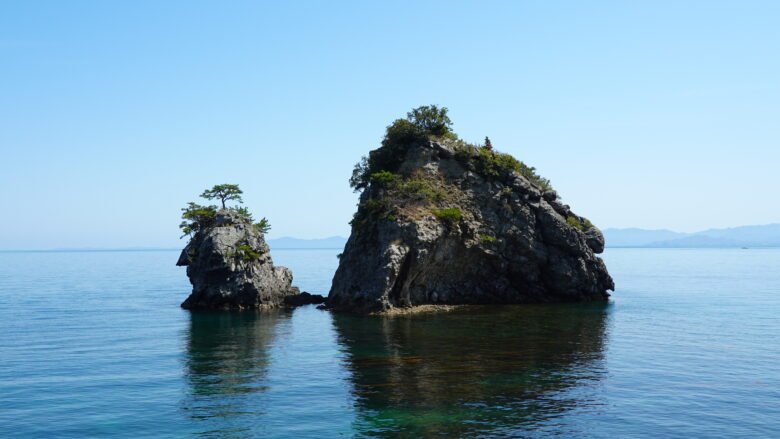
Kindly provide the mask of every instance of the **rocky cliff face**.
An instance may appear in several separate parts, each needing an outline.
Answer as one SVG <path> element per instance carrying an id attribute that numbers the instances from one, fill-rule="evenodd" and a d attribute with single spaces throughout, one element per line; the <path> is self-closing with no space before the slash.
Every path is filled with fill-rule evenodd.
<path id="1" fill-rule="evenodd" d="M 217 212 L 213 226 L 197 232 L 182 252 L 177 263 L 180 266 L 187 266 L 187 274 L 193 287 L 192 294 L 182 303 L 182 307 L 188 309 L 247 309 L 282 306 L 285 298 L 299 293 L 298 288 L 291 286 L 292 274 L 290 270 L 284 267 L 275 267 L 270 256 L 270 251 L 262 233 L 255 227 L 249 219 L 231 211 L 223 210 Z"/>
<path id="2" fill-rule="evenodd" d="M 586 219 L 575 214 L 552 191 L 522 175 L 515 160 L 514 169 L 502 165 L 508 156 L 487 150 L 450 142 L 427 141 L 410 146 L 396 172 L 374 174 L 361 196 L 352 229 L 329 293 L 328 304 L 332 309 L 366 313 L 425 304 L 495 304 L 594 301 L 606 300 L 614 286 L 603 262 L 596 254 L 604 250 L 602 233 Z"/>

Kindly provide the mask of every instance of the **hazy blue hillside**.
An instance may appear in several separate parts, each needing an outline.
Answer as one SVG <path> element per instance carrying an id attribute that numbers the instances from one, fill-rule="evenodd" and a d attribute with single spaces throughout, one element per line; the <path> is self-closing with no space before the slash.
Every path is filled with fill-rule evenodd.
<path id="1" fill-rule="evenodd" d="M 607 247 L 686 247 L 690 248 L 701 247 L 780 247 L 780 223 L 775 224 L 745 226 L 722 229 L 711 229 L 690 234 L 680 233 L 664 230 L 620 229 L 607 229 L 603 231 Z"/>
<path id="2" fill-rule="evenodd" d="M 780 223 L 774 224 L 745 226 L 723 229 L 712 229 L 701 232 L 699 234 L 718 238 L 725 238 L 752 244 L 753 245 L 778 245 L 780 242 Z"/>
<path id="3" fill-rule="evenodd" d="M 346 238 L 338 236 L 332 236 L 332 237 L 316 239 L 302 239 L 290 237 L 285 237 L 267 240 L 268 245 L 273 249 L 291 249 L 296 248 L 315 249 L 319 248 L 342 249 L 346 242 Z"/>

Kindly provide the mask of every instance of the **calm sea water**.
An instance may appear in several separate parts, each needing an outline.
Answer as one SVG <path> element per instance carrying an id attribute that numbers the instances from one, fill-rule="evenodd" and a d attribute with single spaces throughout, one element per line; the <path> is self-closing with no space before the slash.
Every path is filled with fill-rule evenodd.
<path id="1" fill-rule="evenodd" d="M 598 438 L 780 437 L 780 249 L 608 249 L 604 257 L 618 287 L 610 304 L 501 307 L 483 307 L 443 314 L 388 318 L 336 315 L 308 306 L 290 312 L 190 313 L 177 307 L 190 291 L 183 268 L 174 267 L 178 252 L 0 252 L 0 437 L 203 437 L 226 438 L 279 437 L 551 437 Z M 339 250 L 276 250 L 274 262 L 294 269 L 297 285 L 310 292 L 326 295 Z"/>

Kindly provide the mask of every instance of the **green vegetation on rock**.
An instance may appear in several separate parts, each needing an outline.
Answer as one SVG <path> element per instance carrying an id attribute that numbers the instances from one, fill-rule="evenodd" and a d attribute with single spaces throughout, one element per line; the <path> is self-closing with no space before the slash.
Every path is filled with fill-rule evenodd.
<path id="1" fill-rule="evenodd" d="M 256 260 L 261 257 L 261 253 L 257 252 L 250 246 L 246 244 L 242 244 L 236 247 L 236 251 L 233 255 L 234 257 L 239 258 L 243 260 Z"/>
<path id="2" fill-rule="evenodd" d="M 405 178 L 400 175 L 385 171 L 381 171 L 370 175 L 370 180 L 372 187 L 385 190 L 390 198 L 394 198 L 397 201 L 402 201 L 414 199 L 420 200 L 437 201 L 443 199 L 445 195 L 441 189 L 435 186 L 432 182 L 425 179 L 425 175 L 420 172 Z"/>
<path id="3" fill-rule="evenodd" d="M 448 208 L 444 209 L 436 209 L 431 212 L 438 218 L 450 224 L 455 223 L 461 220 L 462 216 L 461 210 L 458 208 Z"/>
<path id="4" fill-rule="evenodd" d="M 382 198 L 378 199 L 370 198 L 359 204 L 359 209 L 354 215 L 349 224 L 353 226 L 361 224 L 365 220 L 369 218 L 384 218 L 390 220 L 394 220 L 397 218 L 390 213 L 390 203 L 388 199 Z"/>
<path id="5" fill-rule="evenodd" d="M 584 228 L 582 224 L 577 218 L 570 216 L 566 218 L 566 220 L 567 224 L 576 228 L 580 230 L 583 230 Z"/>
<path id="6" fill-rule="evenodd" d="M 361 202 L 358 210 L 350 224 L 354 225 L 362 223 L 367 218 L 378 218 L 395 221 L 401 216 L 406 216 L 428 212 L 446 202 L 451 198 L 450 194 L 458 190 L 438 179 L 432 177 L 422 172 L 416 172 L 407 177 L 385 171 L 381 171 L 371 175 L 371 197 Z"/>
<path id="7" fill-rule="evenodd" d="M 253 219 L 252 215 L 246 207 L 242 206 L 238 207 L 235 207 L 231 209 L 238 214 L 247 218 L 251 221 Z"/>
<path id="8" fill-rule="evenodd" d="M 435 142 L 449 152 L 460 165 L 487 180 L 503 182 L 508 185 L 513 185 L 513 175 L 522 175 L 542 192 L 551 190 L 550 181 L 538 175 L 535 169 L 507 154 L 494 150 L 491 140 L 486 136 L 484 145 L 474 145 L 459 139 L 453 131 L 447 108 L 431 105 L 416 108 L 407 113 L 407 118 L 394 120 L 387 128 L 380 148 L 372 151 L 357 163 L 350 179 L 350 185 L 356 191 L 365 191 L 358 210 L 350 223 L 354 226 L 362 224 L 370 218 L 394 221 L 401 219 L 413 220 L 430 213 L 449 224 L 459 221 L 468 208 L 461 212 L 469 195 L 463 192 L 459 184 L 451 181 L 441 173 L 434 170 L 418 169 L 411 171 L 407 164 L 402 168 L 410 149 Z M 512 187 L 504 187 L 499 194 L 502 198 L 511 199 Z"/>
<path id="9" fill-rule="evenodd" d="M 385 188 L 394 188 L 398 183 L 401 179 L 401 176 L 385 170 L 371 174 L 369 178 L 370 183 L 378 187 Z"/>
<path id="10" fill-rule="evenodd" d="M 589 229 L 594 227 L 594 226 L 588 219 L 584 219 L 583 226 L 584 224 L 585 229 Z"/>
<path id="11" fill-rule="evenodd" d="M 507 177 L 513 171 L 518 173 L 543 190 L 551 190 L 551 185 L 549 180 L 538 175 L 534 167 L 530 167 L 508 154 L 494 151 L 492 148 L 480 147 L 463 142 L 460 142 L 455 151 L 455 158 L 465 166 L 489 180 L 499 180 Z"/>
<path id="12" fill-rule="evenodd" d="M 183 233 L 182 237 L 196 233 L 199 231 L 213 226 L 216 215 L 217 207 L 214 205 L 204 206 L 190 201 L 186 207 L 181 209 L 182 211 L 182 221 L 179 226 Z"/>
<path id="13" fill-rule="evenodd" d="M 498 239 L 496 237 L 487 235 L 488 234 L 480 234 L 480 237 L 483 242 L 494 242 Z"/>
<path id="14" fill-rule="evenodd" d="M 430 137 L 436 137 L 453 140 L 458 138 L 451 130 L 452 123 L 448 115 L 448 110 L 445 106 L 440 108 L 435 105 L 417 107 L 406 114 L 406 119 L 398 119 L 386 128 L 386 132 L 380 148 L 371 151 L 367 157 L 363 157 L 355 166 L 349 185 L 356 191 L 365 189 L 370 184 L 370 177 L 383 171 L 396 172 L 398 167 L 403 162 L 406 152 L 410 146 L 427 142 Z"/>
<path id="15" fill-rule="evenodd" d="M 267 233 L 271 230 L 271 226 L 269 220 L 268 222 L 267 218 L 263 217 L 261 220 L 254 224 L 254 225 L 258 231 L 262 232 L 263 234 Z"/>
<path id="16" fill-rule="evenodd" d="M 457 135 L 451 130 L 452 122 L 447 114 L 449 110 L 445 107 L 440 108 L 434 105 L 428 106 L 421 106 L 414 109 L 407 113 L 407 120 L 412 123 L 423 132 L 435 136 L 448 138 L 453 140 L 457 139 Z"/>
<path id="17" fill-rule="evenodd" d="M 390 207 L 390 202 L 386 199 L 376 199 L 370 198 L 359 205 L 365 210 L 367 215 L 380 215 L 386 213 Z"/>
<path id="18" fill-rule="evenodd" d="M 446 195 L 443 190 L 435 186 L 429 181 L 421 179 L 412 179 L 414 178 L 403 181 L 398 187 L 398 193 L 402 198 L 409 199 L 425 200 L 435 202 L 444 199 Z"/>
<path id="19" fill-rule="evenodd" d="M 535 168 L 527 165 L 508 154 L 495 151 L 489 138 L 485 137 L 485 145 L 480 146 L 461 141 L 452 130 L 452 122 L 448 115 L 448 108 L 432 105 L 418 107 L 408 112 L 406 119 L 398 119 L 388 126 L 380 148 L 372 151 L 355 165 L 350 181 L 350 186 L 356 191 L 364 190 L 371 184 L 384 185 L 390 182 L 386 178 L 396 173 L 408 150 L 412 146 L 433 140 L 448 144 L 455 144 L 456 158 L 465 166 L 487 179 L 494 180 L 506 178 L 512 172 L 516 172 L 523 176 L 543 190 L 551 190 L 550 181 L 537 174 Z"/>
<path id="20" fill-rule="evenodd" d="M 566 219 L 567 224 L 576 228 L 579 230 L 586 230 L 592 228 L 593 224 L 589 220 L 585 219 L 582 221 L 576 217 L 572 216 L 568 216 Z"/>
<path id="21" fill-rule="evenodd" d="M 183 233 L 182 237 L 186 236 L 190 236 L 198 232 L 215 226 L 217 213 L 222 210 L 234 213 L 243 217 L 249 222 L 253 222 L 253 217 L 250 211 L 244 206 L 227 206 L 226 202 L 231 201 L 235 201 L 239 203 L 244 203 L 241 197 L 242 191 L 237 184 L 223 184 L 214 186 L 210 189 L 205 190 L 200 196 L 205 199 L 212 200 L 216 199 L 220 200 L 222 207 L 215 205 L 201 205 L 194 202 L 189 202 L 186 208 L 182 208 L 182 221 L 179 226 Z M 254 224 L 257 230 L 263 233 L 267 233 L 271 228 L 270 224 L 266 218 L 262 218 L 260 221 Z"/>

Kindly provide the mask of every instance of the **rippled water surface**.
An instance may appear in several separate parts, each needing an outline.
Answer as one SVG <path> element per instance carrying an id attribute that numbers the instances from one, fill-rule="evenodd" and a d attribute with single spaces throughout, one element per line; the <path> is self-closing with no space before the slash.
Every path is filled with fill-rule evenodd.
<path id="1" fill-rule="evenodd" d="M 494 307 L 476 307 L 447 313 L 388 318 L 336 315 L 307 306 L 292 311 L 225 313 L 190 313 L 177 307 L 190 291 L 184 270 L 174 266 L 178 252 L 0 252 L 0 437 L 213 437 L 217 438 L 312 437 L 780 437 L 780 249 L 608 249 L 604 257 L 618 287 L 609 304 Z M 274 262 L 293 268 L 298 286 L 312 293 L 327 294 L 339 250 L 276 250 Z"/>

